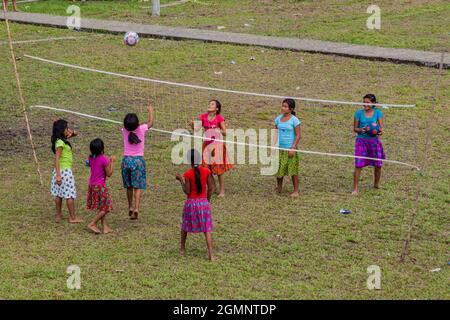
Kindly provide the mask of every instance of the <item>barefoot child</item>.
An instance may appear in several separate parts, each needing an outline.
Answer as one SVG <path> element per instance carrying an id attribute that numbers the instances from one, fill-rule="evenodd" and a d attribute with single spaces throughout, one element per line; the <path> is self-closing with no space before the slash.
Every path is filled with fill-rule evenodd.
<path id="1" fill-rule="evenodd" d="M 209 260 L 217 260 L 213 253 L 212 234 L 213 229 L 211 207 L 209 202 L 213 188 L 213 179 L 210 170 L 200 165 L 201 161 L 200 153 L 193 149 L 188 154 L 192 168 L 186 171 L 183 176 L 177 174 L 176 178 L 181 184 L 183 191 L 188 196 L 184 206 L 181 229 L 181 234 L 180 251 L 181 255 L 185 255 L 186 247 L 186 239 L 188 233 L 204 233 L 206 238 Z"/>
<path id="2" fill-rule="evenodd" d="M 213 141 L 216 139 L 223 140 L 226 138 L 227 131 L 224 118 L 221 114 L 222 104 L 217 100 L 211 100 L 208 105 L 207 112 L 199 116 L 199 118 L 205 131 L 205 136 L 209 140 L 204 140 L 203 147 L 203 166 L 209 168 L 212 174 L 217 175 L 219 183 L 218 197 L 225 197 L 225 188 L 224 173 L 231 169 L 233 167 L 228 158 L 225 143 Z M 214 190 L 216 190 L 214 180 L 213 178 L 214 186 Z"/>
<path id="3" fill-rule="evenodd" d="M 106 234 L 112 231 L 106 221 L 106 216 L 112 209 L 112 205 L 108 187 L 106 185 L 106 177 L 111 177 L 115 161 L 115 157 L 113 155 L 109 160 L 104 154 L 104 142 L 98 138 L 91 141 L 90 148 L 91 153 L 87 161 L 87 165 L 89 165 L 91 172 L 89 182 L 87 201 L 87 209 L 91 210 L 98 211 L 96 216 L 88 226 L 90 230 L 99 235 L 101 232 L 98 228 L 97 224 L 100 220 L 103 228 L 103 234 Z"/>
<path id="4" fill-rule="evenodd" d="M 75 206 L 74 201 L 76 197 L 76 191 L 75 180 L 72 171 L 72 161 L 73 163 L 72 147 L 68 139 L 77 135 L 76 132 L 68 128 L 68 122 L 62 119 L 59 119 L 53 123 L 53 131 L 51 139 L 52 146 L 51 148 L 55 156 L 55 169 L 53 170 L 51 184 L 51 193 L 54 198 L 56 207 L 56 221 L 58 222 L 62 220 L 62 200 L 65 199 L 69 213 L 69 223 L 79 223 L 83 221 L 75 215 Z"/>
<path id="5" fill-rule="evenodd" d="M 355 142 L 355 156 L 381 159 L 379 160 L 374 160 L 359 158 L 355 158 L 355 166 L 354 173 L 353 190 L 352 194 L 356 195 L 359 191 L 359 179 L 363 168 L 367 166 L 374 166 L 374 188 L 378 189 L 381 177 L 382 159 L 386 158 L 381 140 L 378 138 L 383 134 L 384 126 L 383 113 L 373 105 L 369 103 L 378 103 L 374 94 L 368 94 L 363 97 L 364 103 L 368 103 L 363 108 L 356 111 L 354 115 L 354 131 L 357 135 Z M 373 136 L 366 132 L 366 127 L 372 123 L 377 123 L 380 129 L 377 135 Z"/>
<path id="6" fill-rule="evenodd" d="M 151 105 L 147 108 L 148 114 L 148 122 L 140 124 L 137 115 L 133 113 L 127 114 L 124 120 L 124 128 L 121 129 L 122 131 L 124 147 L 123 158 L 121 166 L 121 172 L 124 188 L 127 188 L 127 197 L 129 208 L 129 213 L 130 219 L 134 220 L 138 219 L 140 203 L 141 190 L 146 190 L 146 163 L 144 159 L 145 139 L 145 135 L 149 129 L 154 125 L 154 109 Z"/>
<path id="7" fill-rule="evenodd" d="M 278 147 L 286 149 L 297 149 L 298 144 L 301 136 L 300 127 L 301 122 L 295 115 L 295 101 L 292 99 L 286 99 L 282 102 L 281 113 L 275 120 L 275 127 L 278 131 Z M 294 189 L 291 195 L 293 197 L 299 197 L 299 182 L 298 178 L 299 168 L 299 156 L 296 151 L 279 150 L 279 166 L 277 174 L 277 192 L 281 194 L 282 190 L 283 180 L 284 176 L 290 176 L 292 179 Z"/>

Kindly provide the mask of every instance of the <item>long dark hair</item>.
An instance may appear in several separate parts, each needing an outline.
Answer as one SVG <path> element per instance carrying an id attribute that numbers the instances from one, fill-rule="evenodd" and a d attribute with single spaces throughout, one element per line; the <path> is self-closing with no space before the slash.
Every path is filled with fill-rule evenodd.
<path id="1" fill-rule="evenodd" d="M 102 154 L 104 154 L 104 143 L 100 138 L 96 138 L 90 142 L 90 147 L 91 157 L 95 158 L 96 157 Z"/>
<path id="2" fill-rule="evenodd" d="M 377 99 L 375 95 L 373 94 L 366 94 L 363 98 L 363 102 L 365 99 L 369 99 L 372 103 L 377 103 Z M 370 107 L 375 108 L 375 106 L 373 105 Z"/>
<path id="3" fill-rule="evenodd" d="M 192 148 L 189 152 L 189 156 L 192 167 L 193 165 L 195 176 L 195 181 L 197 194 L 201 194 L 203 190 L 201 182 L 201 175 L 199 167 L 199 160 L 200 156 L 198 151 Z"/>
<path id="4" fill-rule="evenodd" d="M 134 113 L 130 113 L 125 116 L 124 121 L 124 126 L 127 131 L 129 131 L 128 140 L 130 144 L 137 144 L 141 143 L 141 141 L 138 137 L 133 131 L 137 129 L 139 126 L 139 120 L 136 114 Z"/>
<path id="5" fill-rule="evenodd" d="M 66 138 L 64 133 L 66 129 L 68 126 L 68 122 L 62 119 L 58 119 L 60 120 L 56 120 L 53 124 L 53 127 L 51 139 L 52 146 L 50 147 L 54 154 L 56 151 L 55 145 L 57 140 L 61 140 L 72 148 L 71 144 L 68 142 Z"/>
<path id="6" fill-rule="evenodd" d="M 291 114 L 295 116 L 296 114 L 296 112 L 294 111 L 296 104 L 295 105 L 295 100 L 290 98 L 285 98 L 287 99 L 284 99 L 282 103 L 284 104 L 285 103 L 287 104 L 291 112 Z"/>
<path id="7" fill-rule="evenodd" d="M 221 105 L 220 101 L 216 100 L 217 99 L 213 99 L 209 101 L 211 102 L 215 102 L 216 106 L 217 109 L 216 114 L 220 114 L 221 112 L 222 105 Z"/>

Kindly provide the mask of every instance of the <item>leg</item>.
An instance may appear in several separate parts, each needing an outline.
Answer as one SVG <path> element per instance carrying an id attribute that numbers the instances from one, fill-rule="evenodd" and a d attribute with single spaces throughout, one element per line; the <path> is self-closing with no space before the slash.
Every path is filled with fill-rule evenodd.
<path id="1" fill-rule="evenodd" d="M 187 232 L 186 232 L 183 230 L 181 230 L 181 234 L 180 247 L 180 255 L 184 256 L 186 252 L 186 246 Z"/>
<path id="2" fill-rule="evenodd" d="M 283 177 L 277 177 L 277 192 L 280 193 L 282 192 L 283 182 Z"/>
<path id="3" fill-rule="evenodd" d="M 103 227 L 103 234 L 106 234 L 112 232 L 112 230 L 109 226 L 106 220 L 106 214 L 108 213 L 105 213 L 101 219 L 101 223 Z"/>
<path id="4" fill-rule="evenodd" d="M 294 189 L 293 194 L 292 192 L 291 197 L 298 197 L 299 195 L 299 180 L 298 175 L 294 175 L 293 177 L 292 175 L 292 180 Z"/>
<path id="5" fill-rule="evenodd" d="M 378 190 L 380 181 L 381 175 L 381 167 L 375 167 L 374 170 L 374 188 L 377 188 Z"/>
<path id="6" fill-rule="evenodd" d="M 98 229 L 97 225 L 98 221 L 102 219 L 106 213 L 102 211 L 99 211 L 93 220 L 88 224 L 88 228 L 92 231 L 97 234 L 99 234 L 102 232 Z"/>
<path id="7" fill-rule="evenodd" d="M 208 256 L 210 261 L 214 261 L 218 259 L 217 258 L 213 253 L 213 248 L 212 233 L 208 232 L 206 234 L 205 232 L 206 242 L 207 242 Z"/>
<path id="8" fill-rule="evenodd" d="M 133 214 L 134 210 L 132 202 L 133 202 L 133 189 L 134 188 L 131 187 L 127 188 L 127 197 L 129 209 L 129 216 L 131 216 Z"/>
<path id="9" fill-rule="evenodd" d="M 224 197 L 225 195 L 224 177 L 224 176 L 222 173 L 222 175 L 218 175 L 219 185 L 219 192 L 218 197 Z"/>
<path id="10" fill-rule="evenodd" d="M 359 181 L 362 169 L 363 168 L 355 168 L 354 173 L 354 186 L 352 194 L 357 195 L 359 191 Z"/>
<path id="11" fill-rule="evenodd" d="M 55 217 L 56 222 L 60 222 L 62 219 L 63 218 L 62 213 L 62 198 L 56 197 L 55 198 L 56 213 Z"/>
<path id="12" fill-rule="evenodd" d="M 135 207 L 132 217 L 131 215 L 131 219 L 135 220 L 139 218 L 138 217 L 140 209 L 140 205 L 141 189 L 137 189 L 135 188 L 133 189 L 134 193 Z"/>
<path id="13" fill-rule="evenodd" d="M 13 9 L 14 11 L 18 11 L 16 1 L 17 0 L 13 0 Z"/>
<path id="14" fill-rule="evenodd" d="M 69 222 L 72 223 L 79 223 L 83 221 L 77 217 L 75 213 L 75 206 L 74 199 L 72 198 L 66 200 L 67 206 L 69 213 Z"/>

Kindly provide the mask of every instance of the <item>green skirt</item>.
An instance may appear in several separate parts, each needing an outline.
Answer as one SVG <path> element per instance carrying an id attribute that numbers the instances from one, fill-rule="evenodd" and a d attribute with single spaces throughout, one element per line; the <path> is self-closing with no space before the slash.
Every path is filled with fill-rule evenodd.
<path id="1" fill-rule="evenodd" d="M 288 151 L 284 150 L 279 150 L 279 166 L 277 174 L 277 177 L 292 176 L 298 175 L 299 173 L 299 155 L 297 151 L 294 156 L 291 158 L 289 158 L 288 153 Z"/>

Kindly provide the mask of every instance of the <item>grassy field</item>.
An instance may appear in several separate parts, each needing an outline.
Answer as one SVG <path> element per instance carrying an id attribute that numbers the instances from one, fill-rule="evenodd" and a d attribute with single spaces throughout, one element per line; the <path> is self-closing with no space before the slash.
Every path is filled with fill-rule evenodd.
<path id="1" fill-rule="evenodd" d="M 54 207 L 48 190 L 53 160 L 49 142 L 52 122 L 58 116 L 66 118 L 82 134 L 74 140 L 74 170 L 78 189 L 77 212 L 87 222 L 92 216 L 84 207 L 89 172 L 84 166 L 89 141 L 98 136 L 105 140 L 107 154 L 122 155 L 120 127 L 71 115 L 31 110 L 30 119 L 45 186 L 40 186 L 32 159 L 6 44 L 0 44 L 0 181 L 0 244 L 0 298 L 13 299 L 374 299 L 449 299 L 449 269 L 448 162 L 450 121 L 448 115 L 450 74 L 447 70 L 438 83 L 437 69 L 336 57 L 226 45 L 144 39 L 134 48 L 124 47 L 119 36 L 102 35 L 89 42 L 85 39 L 15 45 L 27 105 L 39 104 L 60 107 L 119 120 L 131 109 L 140 114 L 150 98 L 157 108 L 156 127 L 168 129 L 183 127 L 189 118 L 205 110 L 208 98 L 217 97 L 224 103 L 224 115 L 231 128 L 269 128 L 279 111 L 280 101 L 157 86 L 44 64 L 22 57 L 28 54 L 101 69 L 154 78 L 251 91 L 332 99 L 360 100 L 365 93 L 374 92 L 382 102 L 418 104 L 415 109 L 384 109 L 387 129 L 383 140 L 388 158 L 426 166 L 423 175 L 405 167 L 387 164 L 383 171 L 382 190 L 371 190 L 371 171 L 363 171 L 362 192 L 358 197 L 351 197 L 352 159 L 301 155 L 301 198 L 293 200 L 288 197 L 291 186 L 287 185 L 282 196 L 274 194 L 274 177 L 259 176 L 259 166 L 241 165 L 227 175 L 227 198 L 212 200 L 216 229 L 214 235 L 219 262 L 208 263 L 203 236 L 193 236 L 188 239 L 188 254 L 184 259 L 178 255 L 179 223 L 184 197 L 173 176 L 186 168 L 170 163 L 171 143 L 166 136 L 150 134 L 147 140 L 146 157 L 149 169 L 149 189 L 144 195 L 140 221 L 129 221 L 118 167 L 110 181 L 115 210 L 109 218 L 114 234 L 98 236 L 89 233 L 84 225 L 53 222 Z M 352 154 L 354 138 L 351 133 L 353 107 L 327 106 L 299 103 L 299 116 L 303 123 L 301 149 Z M 83 35 L 63 30 L 12 24 L 14 40 Z M 421 184 L 419 210 L 414 226 L 410 253 L 403 264 L 398 261 L 414 205 L 417 183 Z M 81 267 L 82 290 L 66 289 L 66 268 L 73 264 Z M 368 265 L 379 265 L 382 272 L 381 290 L 369 291 L 366 286 Z M 430 150 L 425 154 L 427 132 L 432 136 Z M 349 208 L 354 213 L 344 216 L 339 214 L 339 208 Z M 3 22 L 0 26 L 0 43 L 6 39 Z M 436 110 L 432 112 L 434 95 L 437 102 Z M 107 111 L 112 104 L 118 112 Z M 435 117 L 429 128 L 429 116 Z M 429 271 L 441 267 L 440 273 Z"/>
<path id="2" fill-rule="evenodd" d="M 132 1 L 95 1 L 77 2 L 81 9 L 82 16 L 103 19 L 112 19 L 175 26 L 184 26 L 205 29 L 217 30 L 217 26 L 224 26 L 223 31 L 229 31 L 267 35 L 307 38 L 378 46 L 443 51 L 449 48 L 448 22 L 450 18 L 450 4 L 444 0 L 407 0 L 395 1 L 383 0 L 375 2 L 381 9 L 381 30 L 367 30 L 366 23 L 369 14 L 365 12 L 369 6 L 375 4 L 371 1 L 340 1 L 324 0 L 320 1 L 294 0 L 211 0 L 191 1 L 181 5 L 162 8 L 162 17 L 153 19 L 149 15 L 150 1 L 130 0 Z M 67 15 L 66 8 L 75 2 L 60 0 L 50 0 L 19 5 L 21 11 Z M 161 0 L 163 5 L 174 1 Z"/>

